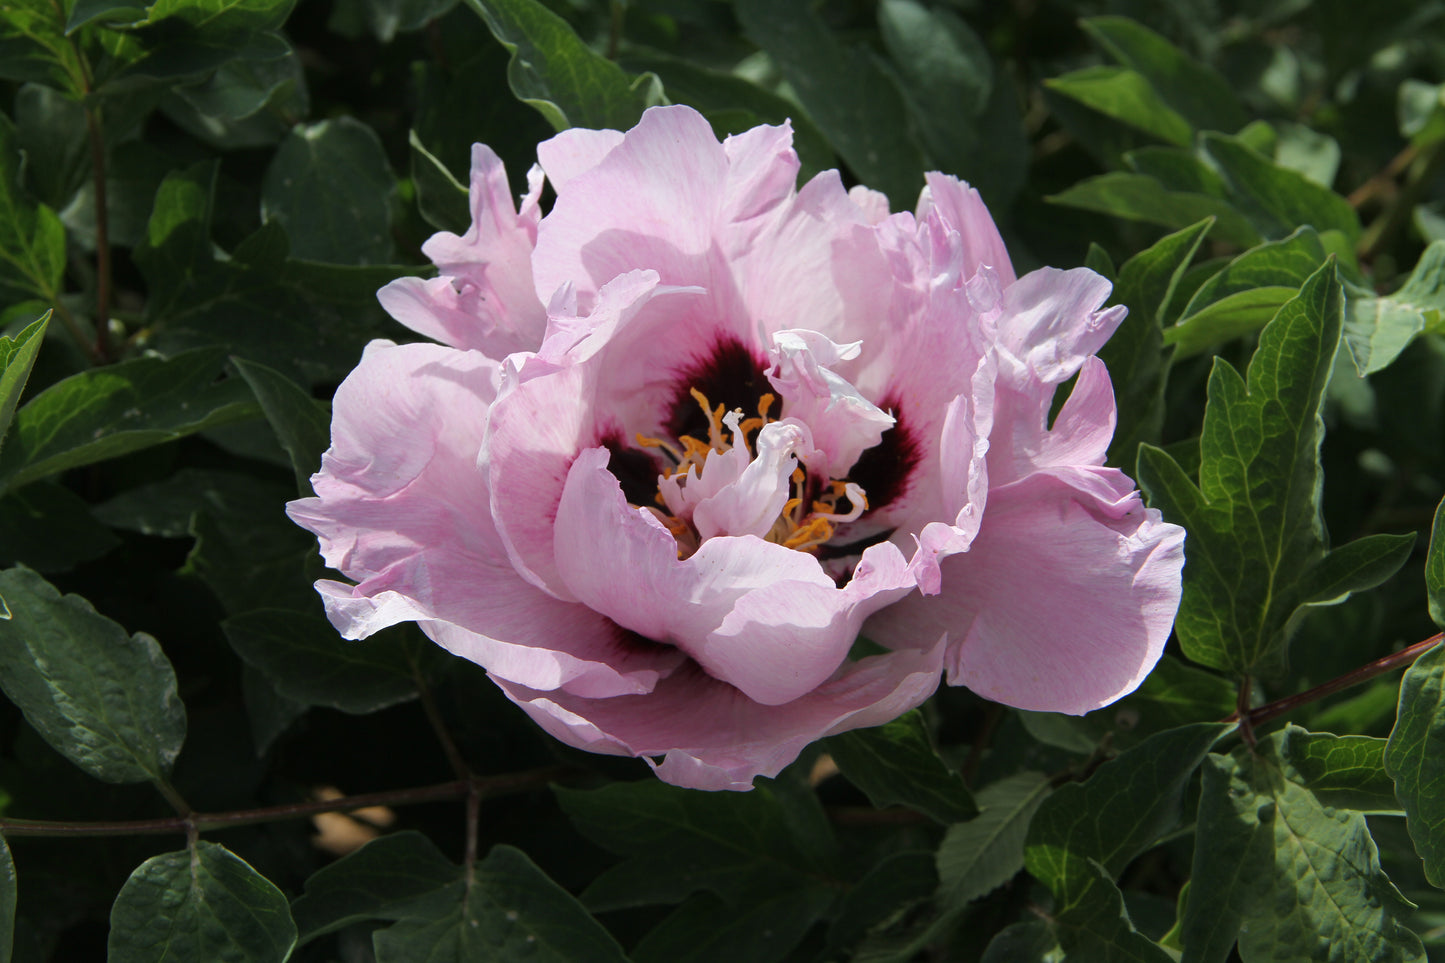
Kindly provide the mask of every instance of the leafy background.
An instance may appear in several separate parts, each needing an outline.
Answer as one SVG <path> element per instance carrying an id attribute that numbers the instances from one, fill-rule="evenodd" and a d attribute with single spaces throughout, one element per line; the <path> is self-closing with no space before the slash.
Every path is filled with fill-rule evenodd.
<path id="1" fill-rule="evenodd" d="M 1445 615 L 1445 534 L 1430 538 L 1445 479 L 1445 12 L 1439 0 L 1170 1 L 638 0 L 0 0 L 0 593 L 10 616 L 0 634 L 0 961 L 305 960 L 788 961 L 1445 960 L 1445 649 L 1424 650 Z M 1086 264 L 1111 277 L 1130 318 L 1105 350 L 1120 401 L 1120 426 L 1111 455 L 1191 537 L 1177 641 L 1137 694 L 1083 719 L 1013 711 L 952 689 L 888 726 L 831 738 L 749 794 L 701 794 L 656 783 L 640 763 L 576 753 L 542 736 L 472 667 L 401 627 L 358 645 L 337 639 L 309 585 L 321 572 L 313 540 L 283 517 L 327 445 L 327 399 L 371 337 L 406 338 L 372 297 L 387 279 L 423 271 L 418 246 L 433 230 L 463 228 L 469 144 L 490 143 L 519 185 L 538 141 L 567 126 L 629 127 L 651 103 L 693 104 L 724 134 L 791 116 L 805 175 L 834 166 L 910 208 L 928 168 L 962 176 L 982 189 L 1019 267 Z"/>

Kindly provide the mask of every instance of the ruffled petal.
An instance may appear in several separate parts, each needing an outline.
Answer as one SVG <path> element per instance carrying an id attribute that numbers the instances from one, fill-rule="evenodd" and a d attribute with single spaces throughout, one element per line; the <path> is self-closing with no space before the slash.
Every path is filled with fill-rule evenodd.
<path id="1" fill-rule="evenodd" d="M 1161 521 L 1158 511 L 1146 508 L 1126 477 L 1112 469 L 1058 469 L 991 492 L 983 527 L 968 552 L 943 562 L 943 592 L 936 597 L 912 596 L 881 612 L 864 627 L 868 636 L 886 642 L 949 634 L 947 665 L 950 684 L 963 684 L 988 698 L 1025 709 L 1080 714 L 1107 704 L 1132 691 L 1155 665 L 1166 643 L 1179 602 L 1184 531 Z"/>
<path id="2" fill-rule="evenodd" d="M 766 706 L 753 702 L 737 689 L 697 671 L 680 671 L 666 679 L 649 695 L 592 700 L 532 691 L 502 682 L 502 690 L 548 732 L 565 743 L 593 752 L 645 757 L 663 780 L 681 786 L 709 790 L 748 790 L 757 776 L 774 777 L 812 741 L 839 732 L 883 724 L 924 701 L 938 686 L 942 645 L 930 643 L 921 648 L 910 648 L 848 663 L 806 695 L 785 704 Z"/>
<path id="3" fill-rule="evenodd" d="M 579 694 L 599 696 L 645 692 L 683 660 L 678 652 L 637 643 L 603 616 L 580 605 L 560 603 L 525 582 L 514 571 L 492 524 L 484 478 L 475 460 L 498 376 L 497 363 L 479 354 L 425 344 L 399 346 L 374 341 L 358 367 L 338 389 L 333 406 L 332 444 L 312 482 L 318 496 L 289 503 L 288 515 L 318 535 L 326 563 L 361 583 L 354 586 L 325 580 L 316 584 L 332 621 L 346 638 L 362 638 L 399 621 L 416 620 L 444 646 L 510 679 L 538 689 L 566 688 Z"/>
<path id="4" fill-rule="evenodd" d="M 773 333 L 772 366 L 767 373 L 768 380 L 783 398 L 782 415 L 809 427 L 813 445 L 822 453 L 818 463 L 809 465 L 823 478 L 842 478 L 864 451 L 877 445 L 884 432 L 895 425 L 895 419 L 862 396 L 852 384 L 831 370 L 834 365 L 859 357 L 861 342 L 839 345 L 820 333 L 804 329 L 790 329 Z"/>
<path id="5" fill-rule="evenodd" d="M 949 229 L 957 233 L 962 243 L 963 255 L 962 272 L 964 277 L 971 277 L 981 268 L 987 266 L 997 274 L 1004 285 L 1012 284 L 1016 277 L 1005 245 L 978 191 L 954 177 L 935 172 L 925 174 L 926 185 L 920 196 L 917 217 L 922 222 L 930 211 L 937 211 Z"/>
<path id="6" fill-rule="evenodd" d="M 423 244 L 423 251 L 438 267 L 441 277 L 428 281 L 405 277 L 385 286 L 377 295 L 383 307 L 398 321 L 422 334 L 456 347 L 479 349 L 497 359 L 517 350 L 534 350 L 540 343 L 546 320 L 542 302 L 533 291 L 531 261 L 540 215 L 536 200 L 542 186 L 538 179 L 531 185 L 520 214 L 514 206 L 504 166 L 496 154 L 484 145 L 473 145 L 470 195 L 473 223 L 463 237 L 442 231 Z"/>

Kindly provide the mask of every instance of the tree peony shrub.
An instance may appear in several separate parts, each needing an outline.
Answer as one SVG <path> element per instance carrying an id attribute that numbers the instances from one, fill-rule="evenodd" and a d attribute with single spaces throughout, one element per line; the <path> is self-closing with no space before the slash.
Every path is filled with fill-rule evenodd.
<path id="1" fill-rule="evenodd" d="M 941 677 L 1011 706 L 1082 714 L 1132 691 L 1159 658 L 1180 596 L 1183 531 L 1147 509 L 1125 475 L 1102 466 L 1116 416 L 1109 375 L 1094 354 L 1122 319 L 1123 308 L 1102 309 L 1110 283 L 1088 270 L 1041 269 L 1018 279 L 979 194 L 954 178 L 931 174 L 914 213 L 889 213 L 884 197 L 823 172 L 798 190 L 789 127 L 758 127 L 719 143 L 706 120 L 690 108 L 650 109 L 632 131 L 568 130 L 543 144 L 518 210 L 500 161 L 486 146 L 474 147 L 469 232 L 434 236 L 424 248 L 441 276 L 396 280 L 379 297 L 396 320 L 441 344 L 374 342 L 335 396 L 331 447 L 312 481 L 317 495 L 290 504 L 291 518 L 317 534 L 326 563 L 357 583 L 317 582 L 331 620 L 348 639 L 412 619 L 439 645 L 486 668 L 493 681 L 547 731 L 574 747 L 647 759 L 664 781 L 707 789 L 747 789 L 756 775 L 774 775 L 817 737 L 885 722 L 929 697 Z M 1051 428 L 1048 416 L 1055 387 L 1079 375 Z M 538 206 L 544 174 L 558 196 L 546 217 Z M 860 631 L 875 654 L 852 654 Z"/>

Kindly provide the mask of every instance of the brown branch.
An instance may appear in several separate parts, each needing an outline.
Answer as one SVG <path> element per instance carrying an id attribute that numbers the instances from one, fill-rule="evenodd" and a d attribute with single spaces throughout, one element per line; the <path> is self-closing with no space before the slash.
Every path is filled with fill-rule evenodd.
<path id="1" fill-rule="evenodd" d="M 1223 722 L 1240 722 L 1242 730 L 1251 729 L 1297 708 L 1410 664 L 1445 639 L 1445 633 L 1439 633 L 1429 638 L 1355 669 L 1302 693 L 1286 697 L 1246 711 L 1234 713 Z"/>
<path id="2" fill-rule="evenodd" d="M 566 766 L 553 766 L 523 772 L 458 780 L 429 786 L 373 792 L 330 799 L 286 804 L 227 812 L 142 820 L 77 822 L 0 818 L 0 836 L 88 837 L 134 835 L 157 835 L 208 831 L 311 816 L 331 812 L 348 812 L 372 806 L 393 806 L 458 799 L 472 793 L 480 800 L 539 787 L 570 772 Z"/>

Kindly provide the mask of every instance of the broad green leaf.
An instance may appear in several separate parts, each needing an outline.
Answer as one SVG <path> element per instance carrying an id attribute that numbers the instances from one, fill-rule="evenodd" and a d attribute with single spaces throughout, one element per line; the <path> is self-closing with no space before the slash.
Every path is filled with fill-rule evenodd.
<path id="1" fill-rule="evenodd" d="M 11 963 L 14 941 L 15 912 L 17 893 L 17 879 L 14 865 L 7 843 L 0 835 L 0 963 Z"/>
<path id="2" fill-rule="evenodd" d="M 400 920 L 411 914 L 413 905 L 462 879 L 462 868 L 448 861 L 431 841 L 419 832 L 408 830 L 379 837 L 313 874 L 306 882 L 303 894 L 293 901 L 290 908 L 298 930 L 298 946 L 351 924 L 373 920 Z"/>
<path id="3" fill-rule="evenodd" d="M 12 617 L 0 622 L 0 688 L 24 713 L 31 725 L 56 749 L 96 779 L 119 783 L 162 779 L 170 770 L 186 736 L 186 718 L 172 667 L 157 642 L 142 632 L 129 637 L 121 626 L 96 612 L 84 598 L 61 594 L 37 574 L 21 567 L 0 572 L 0 593 Z"/>
<path id="4" fill-rule="evenodd" d="M 67 35 L 86 25 L 92 23 L 133 24 L 146 20 L 146 5 L 132 0 L 73 0 L 65 28 Z"/>
<path id="5" fill-rule="evenodd" d="M 266 172 L 262 188 L 262 216 L 285 227 L 291 255 L 299 259 L 348 264 L 385 264 L 396 260 L 390 233 L 390 199 L 396 184 L 380 140 L 371 128 L 352 118 L 346 117 L 293 127 L 280 146 Z"/>
<path id="6" fill-rule="evenodd" d="M 93 513 L 98 520 L 111 527 L 159 537 L 179 538 L 191 536 L 191 519 L 197 512 L 206 511 L 214 515 L 256 515 L 281 511 L 286 495 L 286 488 L 239 472 L 185 468 L 160 481 L 128 490 L 93 508 Z"/>
<path id="7" fill-rule="evenodd" d="M 1210 376 L 1201 447 L 1200 481 L 1196 485 L 1170 456 L 1152 446 L 1142 446 L 1137 474 L 1153 505 L 1189 531 L 1190 552 L 1184 574 L 1185 592 L 1175 627 L 1187 656 L 1200 664 L 1240 674 L 1274 670 L 1285 663 L 1287 642 L 1298 610 L 1307 605 L 1328 604 L 1383 581 L 1404 562 L 1414 536 L 1374 535 L 1330 552 L 1319 513 L 1320 475 L 1318 452 L 1323 431 L 1319 411 L 1338 343 L 1342 317 L 1341 293 L 1332 261 L 1315 273 L 1265 328 L 1245 378 L 1217 358 Z"/>
<path id="8" fill-rule="evenodd" d="M 16 414 L 11 437 L 0 454 L 0 478 L 12 489 L 58 472 L 178 439 L 203 429 L 253 418 L 260 414 L 243 380 L 215 381 L 223 360 L 220 350 L 198 350 L 167 359 L 143 358 L 81 373 L 54 384 L 27 402 Z"/>
<path id="9" fill-rule="evenodd" d="M 1181 115 L 1196 129 L 1210 129 L 1231 132 L 1244 125 L 1249 118 L 1228 81 L 1211 68 L 1190 58 L 1163 37 L 1134 20 L 1123 17 L 1093 17 L 1081 20 L 1081 26 L 1121 64 L 1141 74 L 1171 108 Z"/>
<path id="10" fill-rule="evenodd" d="M 946 907 L 959 907 L 990 892 L 1010 879 L 1024 867 L 1024 844 L 1031 818 L 1051 790 L 1048 778 L 1038 773 L 1024 772 L 1007 777 L 980 790 L 977 797 L 980 813 L 976 818 L 950 827 L 936 853 L 940 902 Z"/>
<path id="11" fill-rule="evenodd" d="M 1120 266 L 1110 303 L 1126 305 L 1130 311 L 1098 355 L 1108 368 L 1118 402 L 1119 418 L 1111 445 L 1111 463 L 1132 467 L 1140 441 L 1158 441 L 1163 422 L 1168 359 L 1162 333 L 1167 308 L 1184 273 L 1213 222 L 1209 218 L 1164 238 Z"/>
<path id="12" fill-rule="evenodd" d="M 69 489 L 58 484 L 43 480 L 0 496 L 0 567 L 18 563 L 44 573 L 69 571 L 79 564 L 99 558 L 119 545 L 120 541 L 92 515 L 89 504 Z"/>
<path id="13" fill-rule="evenodd" d="M 876 7 L 880 36 L 890 59 L 887 66 L 897 77 L 931 167 L 958 176 L 978 189 L 997 217 L 1006 213 L 1008 203 L 1021 187 L 1027 165 L 1028 149 L 1012 82 L 995 82 L 993 61 L 984 42 L 962 18 L 946 8 L 926 6 L 916 0 L 888 0 Z"/>
<path id="14" fill-rule="evenodd" d="M 1293 959 L 1336 959 L 1423 962 L 1421 942 L 1399 920 L 1412 907 L 1384 875 L 1363 814 L 1329 806 L 1299 781 L 1300 774 L 1281 753 L 1286 743 L 1310 736 L 1293 728 L 1272 735 L 1255 749 L 1241 746 L 1230 757 L 1211 756 L 1206 764 L 1198 819 L 1193 874 L 1181 926 L 1185 963 L 1223 963 L 1237 937 L 1240 958 L 1247 963 Z"/>
<path id="15" fill-rule="evenodd" d="M 255 32 L 272 30 L 283 26 L 297 0 L 157 0 L 147 8 L 147 20 L 153 24 L 165 20 L 177 21 L 209 34 Z"/>
<path id="16" fill-rule="evenodd" d="M 416 685 L 407 655 L 411 643 L 405 630 L 397 630 L 358 641 L 344 640 L 322 616 L 281 609 L 259 609 L 228 618 L 221 624 L 227 638 L 241 658 L 261 671 L 284 696 L 309 705 L 324 705 L 354 714 L 366 714 L 415 697 Z"/>
<path id="17" fill-rule="evenodd" d="M 1437 645 L 1416 660 L 1402 680 L 1396 725 L 1391 733 L 1385 755 L 1386 770 L 1394 781 L 1397 795 L 1405 810 L 1410 835 L 1423 862 L 1426 876 L 1433 885 L 1445 889 L 1445 795 L 1440 788 L 1445 778 L 1445 645 Z M 1432 547 L 1432 554 L 1438 554 L 1438 545 Z"/>
<path id="18" fill-rule="evenodd" d="M 794 949 L 810 927 L 824 916 L 835 896 L 829 889 L 818 886 L 770 892 L 734 907 L 711 893 L 695 893 L 642 938 L 629 954 L 633 963 L 730 963 L 743 960 L 753 963 L 779 963 Z"/>
<path id="19" fill-rule="evenodd" d="M 135 870 L 122 888 L 112 909 L 108 953 L 109 963 L 160 963 L 175 960 L 224 960 L 230 963 L 284 963 L 295 945 L 297 933 L 284 894 L 248 864 L 222 846 L 202 840 L 191 849 L 154 856 Z"/>
<path id="20" fill-rule="evenodd" d="M 414 31 L 422 28 L 451 9 L 458 0 L 347 0 L 333 11 L 332 29 L 341 32 L 336 19 L 347 8 L 365 22 L 365 26 L 380 41 L 385 44 L 393 41 L 398 33 Z"/>
<path id="21" fill-rule="evenodd" d="M 283 228 L 272 221 L 237 245 L 229 259 L 217 256 L 211 237 L 217 167 L 209 162 L 169 174 L 157 192 L 145 239 L 133 254 L 148 286 L 147 321 L 157 329 L 150 346 L 164 354 L 221 346 L 226 352 L 266 365 L 307 386 L 316 381 L 338 382 L 351 370 L 368 339 L 396 332 L 376 302 L 375 291 L 392 279 L 421 270 L 414 266 L 354 266 L 289 259 L 289 245 Z"/>
<path id="22" fill-rule="evenodd" d="M 1032 920 L 1025 922 L 1013 923 L 998 931 L 990 941 L 979 963 L 1049 963 L 1057 958 L 1053 954 L 1059 943 L 1051 927 L 1043 920 Z"/>
<path id="23" fill-rule="evenodd" d="M 165 113 L 174 122 L 207 144 L 225 150 L 272 146 L 283 139 L 290 130 L 285 118 L 305 116 L 309 113 L 309 100 L 300 56 L 288 46 L 282 56 L 268 48 L 245 48 L 198 82 L 173 85 L 162 102 Z"/>
<path id="24" fill-rule="evenodd" d="M 1210 305 L 1229 296 L 1267 287 L 1286 287 L 1296 291 L 1324 262 L 1328 253 L 1316 230 L 1306 225 L 1285 238 L 1257 245 L 1237 256 L 1198 288 L 1181 314 L 1181 324 Z"/>
<path id="25" fill-rule="evenodd" d="M 328 409 L 283 375 L 263 365 L 237 358 L 233 362 L 254 393 L 283 448 L 291 459 L 299 493 L 304 497 L 312 494 L 309 478 L 320 466 L 321 456 L 330 443 L 330 415 Z"/>
<path id="26" fill-rule="evenodd" d="M 1171 107 L 1160 95 L 1146 77 L 1132 69 L 1102 65 L 1083 69 L 1043 81 L 1046 87 L 1080 102 L 1093 109 L 1164 141 L 1187 147 L 1193 139 L 1193 129 L 1188 121 Z"/>
<path id="27" fill-rule="evenodd" d="M 207 503 L 198 511 L 192 508 L 187 531 L 196 539 L 183 570 L 202 579 L 230 615 L 240 615 L 263 609 L 278 609 L 296 613 L 316 613 L 318 600 L 311 583 L 325 571 L 316 550 L 316 538 L 291 522 L 284 512 L 285 501 L 294 493 L 294 485 L 268 482 L 254 482 L 254 490 L 241 497 L 226 498 L 223 493 L 206 493 Z M 222 501 L 210 500 L 222 494 Z"/>
<path id="28" fill-rule="evenodd" d="M 433 963 L 469 963 L 482 960 L 511 963 L 626 963 L 627 958 L 612 936 L 568 893 L 547 876 L 519 849 L 498 845 L 474 867 L 472 881 L 459 881 L 413 903 L 405 919 L 375 933 L 373 942 L 377 963 L 410 963 L 421 959 Z"/>
<path id="29" fill-rule="evenodd" d="M 612 784 L 595 790 L 554 789 L 559 801 L 579 831 L 605 848 L 628 858 L 596 879 L 582 896 L 585 904 L 597 911 L 642 905 L 675 903 L 697 890 L 709 890 L 735 907 L 772 890 L 812 887 L 824 870 L 800 847 L 777 797 L 765 786 L 746 793 L 707 793 L 677 788 L 657 781 Z"/>
<path id="30" fill-rule="evenodd" d="M 922 716 L 914 710 L 883 726 L 850 731 L 827 739 L 825 745 L 844 775 L 867 794 L 874 806 L 880 808 L 900 804 L 919 811 L 945 825 L 972 818 L 978 811 L 960 775 L 946 764 L 934 749 Z"/>
<path id="31" fill-rule="evenodd" d="M 0 337 L 0 445 L 10 427 L 16 407 L 26 385 L 51 315 L 48 311 L 43 316 L 23 329 L 15 338 Z"/>
<path id="32" fill-rule="evenodd" d="M 1435 511 L 1427 554 L 1425 572 L 1428 606 L 1431 617 L 1437 626 L 1445 629 L 1445 498 Z"/>
<path id="33" fill-rule="evenodd" d="M 865 939 L 869 932 L 932 898 L 938 887 L 934 852 L 922 850 L 909 850 L 891 854 L 880 859 L 839 899 L 828 929 L 830 958 L 848 958 L 845 951 Z"/>
<path id="34" fill-rule="evenodd" d="M 464 234 L 470 225 L 471 220 L 468 190 L 421 141 L 413 129 L 409 135 L 411 177 L 416 189 L 418 210 L 432 227 L 459 235 Z"/>
<path id="35" fill-rule="evenodd" d="M 1155 224 L 1174 230 L 1185 228 L 1207 217 L 1216 218 L 1211 234 L 1218 239 L 1244 247 L 1260 243 L 1260 235 L 1248 220 L 1223 199 L 1198 192 L 1171 190 L 1153 176 L 1123 171 L 1114 171 L 1084 180 L 1059 193 L 1046 197 L 1049 202 L 1132 220 Z"/>
<path id="36" fill-rule="evenodd" d="M 482 18 L 496 39 L 512 54 L 507 76 L 513 94 L 539 111 L 558 132 L 572 127 L 627 129 L 635 125 L 645 107 L 664 102 L 656 77 L 645 75 L 632 79 L 613 62 L 592 51 L 567 23 L 536 0 L 466 0 Z"/>
<path id="37" fill-rule="evenodd" d="M 53 305 L 59 299 L 65 267 L 65 230 L 57 214 L 45 205 L 35 203 L 25 192 L 21 184 L 22 163 L 15 127 L 7 117 L 0 115 L 0 304 L 36 299 Z M 3 60 L 4 43 L 0 41 L 0 60 Z"/>
<path id="38" fill-rule="evenodd" d="M 1398 814 L 1400 810 L 1393 783 L 1385 769 L 1386 739 L 1359 735 L 1336 735 L 1324 732 L 1308 732 L 1292 725 L 1282 733 L 1276 745 L 1279 757 L 1290 780 L 1311 791 L 1323 805 L 1372 813 Z"/>
<path id="39" fill-rule="evenodd" d="M 65 17 L 63 5 L 45 0 L 13 0 L 6 4 L 0 19 L 0 77 L 11 80 L 40 82 L 78 99 L 84 88 L 84 74 L 78 50 L 65 37 Z"/>
<path id="40" fill-rule="evenodd" d="M 84 106 L 61 92 L 38 83 L 26 83 L 15 92 L 14 113 L 16 144 L 24 156 L 23 179 L 33 198 L 57 211 L 65 221 L 64 208 L 92 176 L 90 152 L 86 129 L 86 115 Z"/>
<path id="41" fill-rule="evenodd" d="M 1174 957 L 1138 931 L 1129 918 L 1122 894 L 1109 873 L 1095 860 L 1090 859 L 1080 864 L 1078 876 L 1084 888 L 1067 912 L 1056 916 L 1057 936 L 1066 953 L 1066 959 L 1088 960 L 1092 963 L 1173 963 Z"/>
<path id="42" fill-rule="evenodd" d="M 1352 241 L 1358 239 L 1361 229 L 1357 215 L 1344 198 L 1295 171 L 1280 166 L 1247 145 L 1242 139 L 1215 133 L 1205 133 L 1201 139 L 1201 148 L 1227 183 L 1231 204 L 1247 217 L 1262 236 L 1271 239 L 1284 238 L 1306 224 L 1320 232 L 1338 230 Z"/>
<path id="43" fill-rule="evenodd" d="M 1398 93 L 1398 113 L 1400 133 L 1411 140 L 1413 146 L 1424 147 L 1445 138 L 1445 84 L 1431 84 L 1415 79 L 1406 79 L 1401 83 Z"/>
<path id="44" fill-rule="evenodd" d="M 1026 868 L 1055 894 L 1057 915 L 1063 916 L 1083 900 L 1094 883 L 1089 861 L 1096 862 L 1112 877 L 1174 825 L 1185 785 L 1211 746 L 1228 727 L 1220 723 L 1201 723 L 1162 732 L 1103 765 L 1085 782 L 1060 786 L 1040 806 L 1029 826 L 1025 851 Z"/>
<path id="45" fill-rule="evenodd" d="M 771 55 L 807 113 L 862 183 L 889 196 L 893 210 L 913 210 L 922 182 L 923 158 L 909 131 L 907 104 L 898 86 L 867 50 L 844 45 L 812 9 L 805 4 L 780 4 L 767 0 L 739 0 L 734 8 L 747 36 Z"/>
<path id="46" fill-rule="evenodd" d="M 1163 341 L 1175 349 L 1175 357 L 1181 360 L 1207 351 L 1219 345 L 1263 328 L 1298 291 L 1297 287 L 1270 286 L 1236 292 L 1211 303 L 1163 332 Z"/>
<path id="47" fill-rule="evenodd" d="M 1435 241 L 1428 246 L 1403 286 L 1388 297 L 1374 297 L 1363 290 L 1350 301 L 1344 328 L 1345 342 L 1361 376 L 1372 374 L 1389 366 L 1415 337 L 1424 329 L 1445 334 L 1445 241 Z"/>

